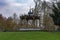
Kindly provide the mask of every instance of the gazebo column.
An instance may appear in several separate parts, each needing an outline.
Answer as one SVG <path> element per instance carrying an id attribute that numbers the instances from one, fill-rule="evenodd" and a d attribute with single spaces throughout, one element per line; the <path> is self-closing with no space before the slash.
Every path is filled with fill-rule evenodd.
<path id="1" fill-rule="evenodd" d="M 37 19 L 35 22 L 35 26 L 37 27 Z"/>
<path id="2" fill-rule="evenodd" d="M 22 18 L 20 21 L 20 29 L 22 26 Z"/>
<path id="3" fill-rule="evenodd" d="M 28 20 L 26 20 L 27 22 L 26 27 L 28 28 L 29 27 Z"/>
<path id="4" fill-rule="evenodd" d="M 41 30 L 41 20 L 39 18 L 39 26 Z"/>
<path id="5" fill-rule="evenodd" d="M 33 16 L 33 28 L 35 28 L 35 18 Z"/>

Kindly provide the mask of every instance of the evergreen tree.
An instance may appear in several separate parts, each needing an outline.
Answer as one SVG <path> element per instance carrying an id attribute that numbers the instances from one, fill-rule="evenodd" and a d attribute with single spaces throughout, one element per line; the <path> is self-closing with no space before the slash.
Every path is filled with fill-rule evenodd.
<path id="1" fill-rule="evenodd" d="M 50 14 L 51 17 L 53 18 L 54 24 L 60 26 L 60 2 L 58 3 L 56 3 L 56 6 L 53 2 L 53 7 L 52 12 L 53 10 L 54 14 Z"/>

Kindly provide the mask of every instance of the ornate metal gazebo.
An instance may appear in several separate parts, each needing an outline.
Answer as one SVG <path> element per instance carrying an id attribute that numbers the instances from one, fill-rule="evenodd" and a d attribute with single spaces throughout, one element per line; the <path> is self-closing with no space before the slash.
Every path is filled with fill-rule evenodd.
<path id="1" fill-rule="evenodd" d="M 32 11 L 33 10 L 29 10 L 28 15 L 26 15 L 20 16 L 21 20 L 21 27 L 24 28 L 39 28 L 40 26 L 39 27 L 37 23 L 36 25 L 36 20 L 40 20 L 40 16 L 34 15 Z M 23 27 L 23 25 L 24 25 L 24 26 Z"/>

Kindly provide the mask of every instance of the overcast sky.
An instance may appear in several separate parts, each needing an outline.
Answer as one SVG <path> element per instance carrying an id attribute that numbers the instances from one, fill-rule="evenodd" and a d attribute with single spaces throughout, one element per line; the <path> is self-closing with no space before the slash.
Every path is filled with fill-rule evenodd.
<path id="1" fill-rule="evenodd" d="M 13 13 L 17 13 L 17 15 L 20 15 L 26 13 L 26 15 L 29 10 L 30 6 L 33 7 L 34 7 L 34 3 L 33 0 L 0 0 L 0 15 L 2 12 L 3 16 L 9 17 L 7 16 L 11 16 Z"/>

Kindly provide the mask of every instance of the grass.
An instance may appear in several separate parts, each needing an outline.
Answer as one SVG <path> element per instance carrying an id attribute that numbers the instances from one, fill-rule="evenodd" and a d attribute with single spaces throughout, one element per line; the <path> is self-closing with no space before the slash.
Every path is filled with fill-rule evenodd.
<path id="1" fill-rule="evenodd" d="M 58 32 L 0 32 L 0 40 L 60 40 L 60 33 Z"/>

